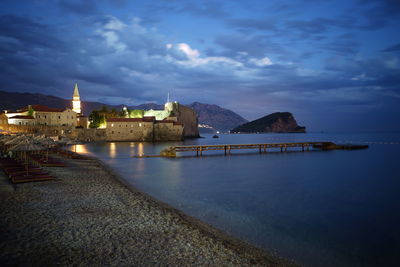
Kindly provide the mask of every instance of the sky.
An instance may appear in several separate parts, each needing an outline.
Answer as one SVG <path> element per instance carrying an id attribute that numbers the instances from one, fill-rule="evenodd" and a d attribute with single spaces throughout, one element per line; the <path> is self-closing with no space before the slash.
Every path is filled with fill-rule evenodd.
<path id="1" fill-rule="evenodd" d="M 155 0 L 139 1 L 117 0 L 25 0 L 1 0 L 0 8 L 0 91 L 42 93 L 71 99 L 74 83 L 78 83 L 82 100 L 115 104 L 136 105 L 149 102 L 165 104 L 169 92 L 172 100 L 185 104 L 197 102 L 219 105 L 234 111 L 250 121 L 276 111 L 291 111 L 300 125 L 305 125 L 311 131 L 400 131 L 400 2 L 396 0 L 353 0 L 339 1 L 297 0 L 245 0 L 220 1 L 216 0 Z"/>

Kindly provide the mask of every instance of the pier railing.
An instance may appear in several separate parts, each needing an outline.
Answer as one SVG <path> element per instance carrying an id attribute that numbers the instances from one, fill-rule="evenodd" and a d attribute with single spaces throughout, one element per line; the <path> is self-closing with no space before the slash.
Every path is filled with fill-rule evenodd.
<path id="1" fill-rule="evenodd" d="M 229 144 L 207 145 L 200 145 L 184 146 L 180 146 L 170 147 L 170 151 L 181 152 L 185 152 L 192 151 L 196 152 L 196 156 L 202 156 L 204 151 L 217 151 L 215 150 L 224 151 L 224 155 L 231 154 L 232 150 L 254 149 L 261 153 L 266 152 L 272 148 L 278 148 L 282 152 L 286 151 L 290 148 L 298 148 L 304 151 L 314 147 L 315 148 L 320 148 L 322 149 L 330 147 L 335 144 L 331 142 L 294 142 L 289 143 L 275 143 L 253 144 Z"/>
<path id="2" fill-rule="evenodd" d="M 163 150 L 159 156 L 164 157 L 176 157 L 176 152 L 196 152 L 196 156 L 202 156 L 204 151 L 223 151 L 225 155 L 231 154 L 232 150 L 237 150 L 252 149 L 257 151 L 260 153 L 265 153 L 269 150 L 276 149 L 281 152 L 286 152 L 290 148 L 294 148 L 301 149 L 301 151 L 309 151 L 311 147 L 311 149 L 331 150 L 336 149 L 348 149 L 346 150 L 361 149 L 368 148 L 368 145 L 344 144 L 339 145 L 332 142 L 299 142 L 277 143 L 251 144 L 227 144 L 205 145 L 177 146 L 173 146 Z M 151 157 L 149 156 L 139 156 L 142 157 Z"/>

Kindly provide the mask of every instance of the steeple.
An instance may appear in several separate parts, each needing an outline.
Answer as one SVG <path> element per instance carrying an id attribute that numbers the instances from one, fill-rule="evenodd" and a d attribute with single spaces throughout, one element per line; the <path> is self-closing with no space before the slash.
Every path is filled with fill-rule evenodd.
<path id="1" fill-rule="evenodd" d="M 75 83 L 73 95 L 72 104 L 72 110 L 77 113 L 80 114 L 81 112 L 81 105 L 79 92 L 77 83 Z"/>
<path id="2" fill-rule="evenodd" d="M 80 97 L 77 83 L 75 83 L 73 95 L 73 100 L 80 101 Z"/>

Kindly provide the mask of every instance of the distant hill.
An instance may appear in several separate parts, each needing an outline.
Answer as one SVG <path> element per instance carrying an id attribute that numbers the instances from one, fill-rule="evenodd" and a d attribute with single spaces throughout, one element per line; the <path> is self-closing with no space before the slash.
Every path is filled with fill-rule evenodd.
<path id="1" fill-rule="evenodd" d="M 227 131 L 237 126 L 247 122 L 244 118 L 230 110 L 219 107 L 219 106 L 195 102 L 187 106 L 195 110 L 199 117 L 199 123 L 211 128 L 203 128 L 210 132 L 215 132 L 216 130 L 223 131 Z M 15 110 L 28 105 L 38 104 L 61 109 L 68 107 L 71 108 L 71 100 L 37 93 L 34 94 L 30 93 L 17 93 L 0 91 L 0 111 L 7 109 L 8 110 Z M 82 101 L 82 109 L 87 117 L 93 110 L 97 110 L 105 106 L 111 109 L 114 108 L 118 110 L 122 109 L 123 105 L 110 105 L 98 102 L 94 102 Z M 153 103 L 146 103 L 140 105 L 127 107 L 131 109 L 139 109 L 150 110 L 148 109 L 160 110 L 164 108 L 164 105 L 160 105 Z"/>
<path id="2" fill-rule="evenodd" d="M 195 110 L 199 117 L 199 123 L 204 124 L 210 126 L 216 130 L 223 131 L 228 131 L 233 128 L 237 126 L 247 122 L 247 120 L 230 110 L 221 107 L 217 105 L 200 103 L 199 102 L 195 102 L 187 106 Z"/>
<path id="3" fill-rule="evenodd" d="M 67 108 L 71 108 L 71 100 L 69 100 L 49 95 L 45 95 L 37 93 L 34 94 L 30 93 L 16 93 L 10 92 L 0 91 L 0 111 L 7 110 L 16 110 L 25 106 L 30 105 L 38 104 L 43 105 L 50 107 L 63 109 L 69 107 Z M 124 105 L 110 105 L 98 102 L 94 102 L 82 101 L 82 110 L 84 111 L 85 115 L 89 115 L 92 110 L 99 109 L 103 106 L 106 106 L 110 108 L 121 109 Z"/>
<path id="4" fill-rule="evenodd" d="M 277 112 L 271 114 L 239 126 L 231 130 L 231 132 L 239 133 L 237 132 L 246 133 L 264 132 L 275 133 L 305 133 L 305 127 L 298 125 L 293 115 L 289 112 Z"/>
<path id="5" fill-rule="evenodd" d="M 146 104 L 141 104 L 136 106 L 130 107 L 131 109 L 148 110 L 152 109 L 155 110 L 160 110 L 164 109 L 164 105 L 160 105 L 155 103 L 144 103 Z"/>

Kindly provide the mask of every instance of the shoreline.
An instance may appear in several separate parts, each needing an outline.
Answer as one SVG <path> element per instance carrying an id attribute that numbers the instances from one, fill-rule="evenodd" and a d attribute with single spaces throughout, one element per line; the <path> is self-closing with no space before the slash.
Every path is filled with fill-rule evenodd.
<path id="1" fill-rule="evenodd" d="M 54 263 L 62 265 L 78 264 L 123 265 L 246 265 L 273 266 L 296 266 L 294 262 L 278 256 L 225 233 L 141 191 L 129 184 L 117 172 L 97 158 L 91 156 L 89 160 L 63 159 L 67 164 L 64 168 L 46 168 L 54 174 L 56 181 L 16 185 L 14 192 L 0 192 L 2 210 L 8 209 L 1 220 L 0 226 L 5 230 L 0 242 L 0 262 L 3 266 L 28 263 L 35 265 Z M 91 246 L 93 242 L 97 244 L 89 256 L 78 252 L 78 257 L 70 251 L 53 254 L 45 250 L 55 243 L 62 243 L 61 247 L 73 247 L 75 252 L 77 244 L 80 251 L 82 243 Z M 32 206 L 32 199 L 35 204 L 33 212 L 40 222 L 31 226 L 28 217 L 33 211 L 25 213 L 26 207 Z M 68 219 L 71 227 L 65 227 L 59 213 L 62 210 L 61 215 L 73 215 Z M 74 238 L 64 238 L 62 231 L 70 232 Z M 106 256 L 110 248 L 106 240 L 111 240 L 113 253 Z M 37 232 L 44 234 L 51 238 L 46 242 Z M 113 238 L 107 238 L 108 234 L 102 230 L 105 225 Z M 88 228 L 81 220 L 91 223 L 93 228 Z M 36 238 L 29 238 L 29 231 L 33 232 Z M 41 222 L 42 217 L 51 217 L 45 221 Z M 104 233 L 98 239 L 99 231 Z M 56 202 L 58 206 L 49 202 Z"/>

